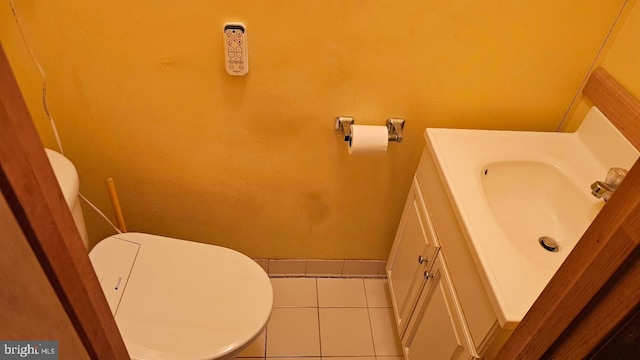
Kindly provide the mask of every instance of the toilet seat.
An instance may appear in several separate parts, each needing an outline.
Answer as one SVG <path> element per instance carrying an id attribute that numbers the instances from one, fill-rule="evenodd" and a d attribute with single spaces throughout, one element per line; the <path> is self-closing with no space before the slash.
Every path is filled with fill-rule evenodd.
<path id="1" fill-rule="evenodd" d="M 93 248 L 89 255 L 119 329 L 132 359 L 222 359 L 231 358 L 258 337 L 265 327 L 270 316 L 273 303 L 273 294 L 270 281 L 263 269 L 251 259 L 241 253 L 222 247 L 140 233 L 125 233 L 112 236 L 103 240 Z"/>

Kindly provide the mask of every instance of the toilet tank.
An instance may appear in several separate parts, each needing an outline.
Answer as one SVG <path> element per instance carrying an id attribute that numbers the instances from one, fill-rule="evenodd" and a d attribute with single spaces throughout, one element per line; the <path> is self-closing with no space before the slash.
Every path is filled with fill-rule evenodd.
<path id="1" fill-rule="evenodd" d="M 49 149 L 45 149 L 46 154 L 53 169 L 57 180 L 73 218 L 77 228 L 82 238 L 85 248 L 88 248 L 88 237 L 82 211 L 79 200 L 79 177 L 76 169 L 69 159 L 54 151 Z"/>

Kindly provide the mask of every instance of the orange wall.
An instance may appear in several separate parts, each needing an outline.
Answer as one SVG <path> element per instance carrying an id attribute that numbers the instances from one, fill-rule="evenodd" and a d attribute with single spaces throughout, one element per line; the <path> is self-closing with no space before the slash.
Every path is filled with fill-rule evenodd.
<path id="1" fill-rule="evenodd" d="M 588 0 L 519 2 L 443 1 L 280 0 L 233 3 L 205 1 L 125 1 L 89 2 L 72 0 L 54 2 L 18 1 L 15 11 L 22 22 L 27 42 L 40 62 L 48 80 L 48 104 L 60 132 L 66 155 L 78 166 L 82 192 L 104 210 L 111 213 L 103 180 L 111 175 L 116 182 L 129 229 L 227 246 L 255 257 L 358 258 L 386 259 L 423 144 L 425 127 L 451 127 L 550 130 L 556 129 L 625 2 Z M 384 156 L 352 157 L 332 129 L 334 116 L 354 115 L 358 124 L 383 124 L 387 117 L 406 117 L 406 138 L 402 144 L 392 144 Z M 46 147 L 57 148 L 41 104 L 39 76 L 21 39 L 8 3 L 0 4 L 0 38 L 11 59 Z M 223 68 L 222 23 L 242 20 L 248 26 L 250 73 L 245 77 L 230 77 Z M 85 211 L 93 244 L 111 231 L 91 212 Z"/>
<path id="2" fill-rule="evenodd" d="M 596 61 L 596 66 L 602 66 L 618 82 L 637 99 L 640 99 L 640 68 L 638 65 L 640 61 L 640 21 L 640 7 L 636 5 L 627 7 L 623 13 L 619 24 L 612 35 L 612 39 L 608 43 L 606 49 Z M 573 110 L 573 115 L 566 126 L 566 131 L 573 131 L 578 127 L 588 110 L 593 105 L 588 99 L 580 95 L 577 100 Z"/>

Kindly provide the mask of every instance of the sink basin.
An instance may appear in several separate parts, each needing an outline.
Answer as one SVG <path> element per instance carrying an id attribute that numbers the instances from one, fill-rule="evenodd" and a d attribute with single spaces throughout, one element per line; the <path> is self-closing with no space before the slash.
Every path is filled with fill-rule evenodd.
<path id="1" fill-rule="evenodd" d="M 562 168 L 540 161 L 500 161 L 488 164 L 482 171 L 480 178 L 484 196 L 495 219 L 504 233 L 510 240 L 517 251 L 532 261 L 551 270 L 557 269 L 564 260 L 604 204 L 602 201 L 595 201 L 589 192 L 579 186 Z M 538 242 L 540 237 L 547 237 L 553 239 L 557 246 L 556 251 L 548 250 Z"/>
<path id="2" fill-rule="evenodd" d="M 518 324 L 605 203 L 591 196 L 590 184 L 597 180 L 603 180 L 610 167 L 630 168 L 640 154 L 596 108 L 592 108 L 576 133 L 476 130 L 446 129 L 426 129 L 425 138 L 469 249 L 501 326 L 508 329 Z M 547 251 L 538 241 L 541 237 L 554 239 L 558 252 Z"/>

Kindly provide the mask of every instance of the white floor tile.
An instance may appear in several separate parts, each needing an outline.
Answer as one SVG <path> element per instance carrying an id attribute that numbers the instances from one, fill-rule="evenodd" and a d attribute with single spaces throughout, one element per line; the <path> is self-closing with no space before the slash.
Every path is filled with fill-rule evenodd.
<path id="1" fill-rule="evenodd" d="M 369 307 L 392 307 L 390 298 L 390 294 L 388 288 L 388 284 L 386 279 L 364 279 L 364 284 L 366 293 L 367 303 Z"/>
<path id="2" fill-rule="evenodd" d="M 255 341 L 246 348 L 239 354 L 238 353 L 237 358 L 248 357 L 252 357 L 257 358 L 266 356 L 265 350 L 266 346 L 266 330 L 261 333 L 261 334 Z"/>
<path id="3" fill-rule="evenodd" d="M 344 264 L 344 260 L 307 260 L 307 265 L 306 272 L 307 276 L 320 276 L 337 277 L 341 277 L 342 273 L 342 269 Z"/>
<path id="4" fill-rule="evenodd" d="M 379 269 L 381 261 L 379 260 L 346 260 L 344 265 L 343 270 L 342 276 L 373 277 L 378 276 Z"/>
<path id="5" fill-rule="evenodd" d="M 272 278 L 271 281 L 274 293 L 274 307 L 317 307 L 317 303 L 316 278 Z"/>
<path id="6" fill-rule="evenodd" d="M 320 356 L 319 328 L 317 308 L 274 308 L 269 322 L 267 328 L 267 342 L 266 349 L 267 357 L 311 356 Z"/>
<path id="7" fill-rule="evenodd" d="M 385 279 L 351 279 L 275 278 L 271 280 L 274 290 L 274 309 L 266 331 L 236 358 L 244 360 L 403 360 L 401 347 L 397 338 L 389 294 Z"/>
<path id="8" fill-rule="evenodd" d="M 371 324 L 371 329 L 373 336 L 373 338 L 376 356 L 389 356 L 402 355 L 402 348 L 397 335 L 396 334 L 396 328 L 394 322 L 393 308 L 368 308 Z"/>
<path id="9" fill-rule="evenodd" d="M 365 307 L 367 306 L 363 279 L 327 279 L 319 278 L 317 280 L 318 292 L 318 299 L 319 307 Z"/>
<path id="10" fill-rule="evenodd" d="M 270 276 L 305 276 L 306 272 L 306 260 L 302 259 L 270 259 L 268 266 Z"/>
<path id="11" fill-rule="evenodd" d="M 375 356 L 369 321 L 368 312 L 366 308 L 319 308 L 321 345 L 323 356 Z"/>

